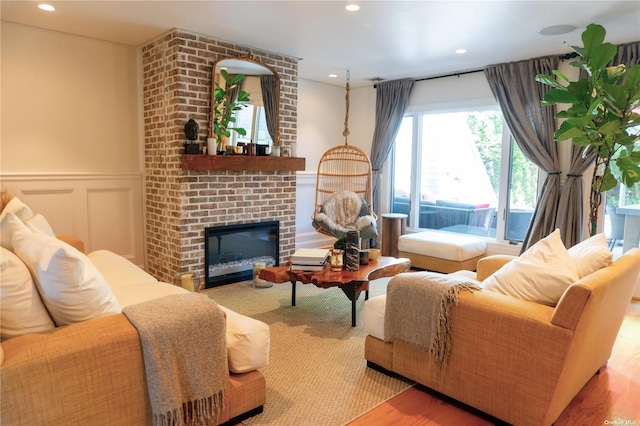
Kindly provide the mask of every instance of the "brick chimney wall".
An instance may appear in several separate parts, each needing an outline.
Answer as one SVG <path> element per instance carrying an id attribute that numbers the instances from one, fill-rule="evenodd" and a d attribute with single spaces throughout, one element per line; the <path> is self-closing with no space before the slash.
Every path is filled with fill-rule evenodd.
<path id="1" fill-rule="evenodd" d="M 280 220 L 280 262 L 288 259 L 295 247 L 296 172 L 207 171 L 203 172 L 185 171 L 181 170 L 181 157 L 185 140 L 184 125 L 192 117 L 199 125 L 199 140 L 204 143 L 208 133 L 211 102 L 211 69 L 214 62 L 225 57 L 234 57 L 249 53 L 259 61 L 275 69 L 280 76 L 280 135 L 283 146 L 297 140 L 297 59 L 230 43 L 180 30 L 173 30 L 142 48 L 143 80 L 144 140 L 147 262 L 148 272 L 162 281 L 176 283 L 175 276 L 180 273 L 195 272 L 204 277 L 204 227 Z"/>

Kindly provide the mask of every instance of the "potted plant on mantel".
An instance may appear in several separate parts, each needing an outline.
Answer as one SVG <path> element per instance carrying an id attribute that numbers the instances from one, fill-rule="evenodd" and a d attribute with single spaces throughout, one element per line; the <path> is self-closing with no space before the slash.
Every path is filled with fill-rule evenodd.
<path id="1" fill-rule="evenodd" d="M 227 138 L 231 137 L 231 131 L 234 131 L 243 136 L 247 134 L 246 129 L 239 127 L 230 127 L 230 124 L 236 123 L 235 112 L 244 108 L 249 100 L 250 93 L 242 90 L 238 90 L 235 99 L 231 99 L 231 92 L 236 90 L 242 82 L 246 76 L 243 74 L 239 74 L 231 76 L 225 69 L 221 69 L 220 73 L 224 81 L 224 88 L 216 80 L 214 92 L 214 102 L 212 114 L 211 136 L 217 140 L 218 151 L 225 152 Z"/>
<path id="2" fill-rule="evenodd" d="M 620 180 L 629 188 L 640 180 L 640 123 L 640 115 L 635 111 L 640 105 L 640 65 L 633 65 L 627 69 L 624 64 L 607 66 L 617 55 L 617 46 L 604 42 L 606 31 L 601 25 L 590 24 L 582 34 L 583 47 L 571 47 L 582 58 L 570 64 L 586 71 L 587 77 L 572 81 L 557 70 L 553 72 L 565 85 L 550 75 L 537 75 L 535 80 L 555 88 L 545 94 L 542 105 L 547 106 L 559 104 L 567 104 L 571 106 L 566 110 L 557 112 L 556 118 L 564 119 L 555 133 L 555 140 L 560 141 L 571 139 L 573 143 L 584 148 L 584 155 L 595 154 L 595 165 L 592 176 L 590 203 L 590 235 L 595 235 L 597 231 L 598 212 L 602 199 L 602 193 L 614 188 Z"/>

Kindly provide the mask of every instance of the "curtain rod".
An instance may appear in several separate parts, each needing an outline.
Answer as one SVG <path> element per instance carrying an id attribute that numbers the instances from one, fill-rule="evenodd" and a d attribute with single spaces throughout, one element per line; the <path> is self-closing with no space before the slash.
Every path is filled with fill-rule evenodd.
<path id="1" fill-rule="evenodd" d="M 475 69 L 477 70 L 472 70 L 468 71 L 452 73 L 450 74 L 437 76 L 427 77 L 416 79 L 414 80 L 415 82 L 424 81 L 442 78 L 457 76 L 461 76 L 462 75 L 475 73 L 485 71 L 482 69 Z M 372 87 L 377 88 L 377 84 L 374 84 Z"/>
<path id="2" fill-rule="evenodd" d="M 484 71 L 484 67 L 483 69 L 479 69 L 461 72 L 452 73 L 450 74 L 437 76 L 420 78 L 414 80 L 415 82 L 432 80 L 441 78 L 452 77 L 475 73 Z M 577 52 L 568 53 L 563 55 L 559 55 L 559 60 L 566 60 L 574 58 L 579 56 Z M 377 84 L 374 84 L 373 87 L 377 89 Z"/>

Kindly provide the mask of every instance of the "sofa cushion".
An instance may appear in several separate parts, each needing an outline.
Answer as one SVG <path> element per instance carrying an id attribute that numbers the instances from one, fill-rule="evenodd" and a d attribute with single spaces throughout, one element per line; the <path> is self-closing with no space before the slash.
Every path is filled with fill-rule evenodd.
<path id="1" fill-rule="evenodd" d="M 128 260 L 108 250 L 100 250 L 89 253 L 88 257 L 103 276 L 105 280 L 111 288 L 115 297 L 122 308 L 170 295 L 187 293 L 187 290 L 179 286 L 161 282 Z M 243 315 L 219 305 L 226 312 L 226 333 L 229 370 L 234 373 L 243 373 L 267 366 L 269 362 L 270 340 L 270 330 L 267 324 Z"/>
<path id="2" fill-rule="evenodd" d="M 398 239 L 398 251 L 411 253 L 459 262 L 486 254 L 486 243 L 483 239 L 473 236 L 441 231 L 423 231 L 419 232 L 401 235 Z"/>
<path id="3" fill-rule="evenodd" d="M 157 279 L 127 259 L 115 253 L 108 250 L 98 250 L 88 254 L 87 256 L 102 275 L 113 290 L 127 287 L 145 282 L 158 283 Z"/>
<path id="4" fill-rule="evenodd" d="M 369 299 L 364 303 L 363 316 L 363 326 L 366 334 L 370 335 L 384 341 L 384 327 L 386 307 L 386 299 L 387 295 L 383 294 Z"/>
<path id="5" fill-rule="evenodd" d="M 604 233 L 600 233 L 581 242 L 568 249 L 569 255 L 573 258 L 576 263 L 579 277 L 581 278 L 590 274 L 602 268 L 610 265 L 613 261 L 613 256 L 610 250 Z"/>
<path id="6" fill-rule="evenodd" d="M 46 331 L 55 328 L 54 323 L 46 309 L 35 286 L 29 271 L 22 261 L 12 252 L 4 248 L 0 247 L 0 304 L 0 338 L 4 340 L 24 334 Z"/>
<path id="7" fill-rule="evenodd" d="M 14 233 L 12 241 L 16 253 L 30 270 L 44 303 L 57 326 L 67 325 L 107 315 L 119 313 L 121 309 L 110 288 L 102 276 L 87 257 L 72 246 L 52 237 L 42 234 L 18 231 Z"/>
<path id="8" fill-rule="evenodd" d="M 539 241 L 517 258 L 506 264 L 493 274 L 483 281 L 482 286 L 485 290 L 493 291 L 518 298 L 548 305 L 555 306 L 567 287 L 579 279 L 578 273 L 575 262 L 566 249 L 561 239 L 559 230 L 557 228 L 553 233 Z"/>
<path id="9" fill-rule="evenodd" d="M 112 291 L 116 299 L 122 308 L 162 297 L 171 295 L 188 293 L 188 290 L 181 287 L 156 280 L 152 282 L 148 281 L 130 285 L 125 287 L 120 287 L 112 288 Z"/>

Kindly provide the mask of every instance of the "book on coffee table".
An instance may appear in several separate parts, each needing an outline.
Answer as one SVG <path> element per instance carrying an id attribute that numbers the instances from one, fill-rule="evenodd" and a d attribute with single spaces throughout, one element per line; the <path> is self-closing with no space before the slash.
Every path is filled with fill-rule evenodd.
<path id="1" fill-rule="evenodd" d="M 291 271 L 292 270 L 307 271 L 321 271 L 324 269 L 326 262 L 325 263 L 318 265 L 309 265 L 292 263 L 290 266 Z"/>
<path id="2" fill-rule="evenodd" d="M 329 255 L 329 249 L 299 248 L 293 255 L 291 259 L 292 269 L 293 265 L 304 266 L 318 266 L 322 267 L 327 260 Z M 321 270 L 322 268 L 318 269 Z"/>

